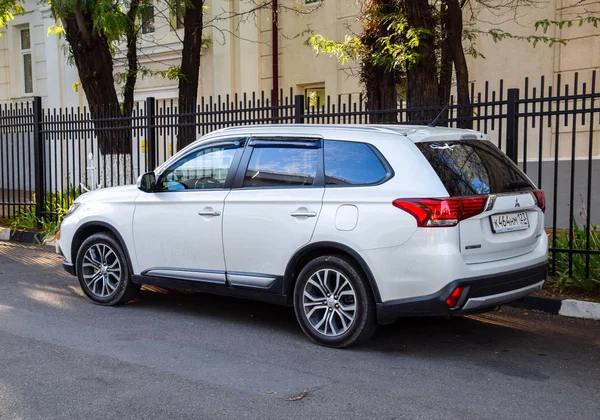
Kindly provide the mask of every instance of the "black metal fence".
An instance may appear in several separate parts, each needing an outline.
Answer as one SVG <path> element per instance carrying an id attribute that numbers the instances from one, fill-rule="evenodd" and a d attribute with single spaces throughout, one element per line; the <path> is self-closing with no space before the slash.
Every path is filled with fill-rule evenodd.
<path id="1" fill-rule="evenodd" d="M 7 218 L 28 210 L 39 218 L 50 217 L 65 211 L 71 197 L 88 189 L 134 183 L 140 174 L 152 169 L 177 152 L 179 132 L 188 130 L 199 136 L 220 128 L 237 125 L 297 123 L 331 124 L 360 124 L 382 121 L 403 124 L 427 123 L 410 118 L 421 110 L 404 108 L 401 102 L 396 109 L 367 109 L 363 95 L 353 94 L 327 98 L 325 103 L 311 103 L 302 95 L 295 95 L 291 88 L 287 93 L 279 92 L 277 104 L 272 102 L 272 94 L 232 95 L 202 98 L 197 108 L 181 113 L 175 100 L 157 100 L 150 98 L 137 104 L 126 117 L 117 106 L 91 112 L 86 108 L 44 109 L 40 97 L 24 103 L 0 105 L 0 217 Z M 475 130 L 482 131 L 524 169 L 533 181 L 545 191 L 548 204 L 546 223 L 551 232 L 551 249 L 555 255 L 569 255 L 569 274 L 572 270 L 573 254 L 585 255 L 588 276 L 590 256 L 600 254 L 595 238 L 596 224 L 600 224 L 600 212 L 594 210 L 600 206 L 600 168 L 595 162 L 600 156 L 600 98 L 595 71 L 587 74 L 584 82 L 576 72 L 567 83 L 560 74 L 553 80 L 539 79 L 534 85 L 527 77 L 521 88 L 506 88 L 502 80 L 494 90 L 487 81 L 479 93 L 471 85 L 470 117 L 466 118 Z M 451 97 L 451 102 L 436 125 L 456 126 L 466 120 L 458 118 L 458 106 Z M 576 224 L 584 230 L 584 245 L 575 243 L 579 229 Z M 113 146 L 108 154 L 102 142 L 110 142 Z M 560 240 L 565 233 L 568 239 L 566 247 Z M 429 108 L 442 111 L 442 107 L 436 105 Z"/>

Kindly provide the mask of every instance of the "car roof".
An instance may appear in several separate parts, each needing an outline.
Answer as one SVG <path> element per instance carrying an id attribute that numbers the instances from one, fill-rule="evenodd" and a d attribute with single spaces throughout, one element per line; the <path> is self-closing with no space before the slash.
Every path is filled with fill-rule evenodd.
<path id="1" fill-rule="evenodd" d="M 343 131 L 348 134 L 367 133 L 379 133 L 403 136 L 414 142 L 449 140 L 488 140 L 488 135 L 473 130 L 444 127 L 435 127 L 420 125 L 384 124 L 265 124 L 261 125 L 252 125 L 229 127 L 214 131 L 208 134 L 204 139 L 225 134 L 230 135 L 258 135 L 262 134 L 295 135 L 330 137 L 333 131 L 340 135 Z"/>

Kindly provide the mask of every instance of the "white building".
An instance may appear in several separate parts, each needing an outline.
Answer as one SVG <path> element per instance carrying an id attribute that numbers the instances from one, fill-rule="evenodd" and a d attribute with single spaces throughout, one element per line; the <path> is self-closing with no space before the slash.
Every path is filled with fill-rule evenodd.
<path id="1" fill-rule="evenodd" d="M 85 104 L 83 92 L 75 92 L 72 87 L 78 80 L 76 69 L 68 64 L 59 39 L 47 32 L 55 23 L 48 8 L 34 0 L 26 0 L 26 14 L 17 16 L 2 31 L 4 36 L 0 38 L 0 102 L 18 101 L 33 95 L 42 96 L 44 107 L 76 106 Z M 248 12 L 254 3 L 243 0 L 209 0 L 205 19 L 212 22 L 206 32 L 213 42 L 202 53 L 199 94 L 205 96 L 269 90 L 273 87 L 272 43 L 272 10 L 264 9 L 245 19 L 213 19 L 227 14 Z M 279 20 L 279 87 L 301 93 L 306 89 L 317 89 L 319 94 L 336 95 L 361 92 L 355 69 L 339 66 L 335 59 L 324 55 L 318 56 L 309 48 L 302 44 L 308 35 L 301 35 L 308 27 L 329 38 L 341 40 L 348 32 L 347 25 L 357 32 L 361 30 L 355 18 L 358 10 L 356 0 L 279 0 L 282 5 Z M 505 86 L 522 87 L 525 75 L 535 84 L 543 74 L 550 82 L 558 72 L 568 79 L 578 70 L 584 79 L 595 69 L 600 68 L 600 29 L 587 24 L 561 28 L 551 27 L 546 36 L 569 39 L 567 46 L 557 44 L 550 48 L 542 44 L 534 48 L 527 42 L 511 39 L 496 43 L 489 37 L 480 37 L 476 47 L 486 58 L 470 59 L 470 77 L 479 91 L 488 80 L 491 88 L 497 88 L 498 79 L 504 79 Z M 162 69 L 179 64 L 181 47 L 182 25 L 169 15 L 166 5 L 156 2 L 154 21 L 143 26 L 139 58 L 141 66 L 154 69 Z M 517 9 L 517 21 L 483 9 L 478 12 L 479 22 L 503 22 L 501 29 L 514 34 L 525 35 L 533 33 L 534 22 L 542 19 L 557 20 L 572 19 L 587 11 L 600 12 L 600 3 L 594 1 L 550 0 L 530 7 Z M 158 98 L 177 98 L 177 82 L 156 77 L 139 78 L 135 99 L 151 96 Z M 124 69 L 118 62 L 115 66 L 116 74 Z M 480 28 L 491 27 L 486 23 L 479 23 Z"/>

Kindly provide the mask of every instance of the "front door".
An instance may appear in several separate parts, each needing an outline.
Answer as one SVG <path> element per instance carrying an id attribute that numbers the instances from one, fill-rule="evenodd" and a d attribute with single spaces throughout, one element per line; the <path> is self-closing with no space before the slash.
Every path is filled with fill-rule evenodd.
<path id="1" fill-rule="evenodd" d="M 157 181 L 156 192 L 139 195 L 136 204 L 133 227 L 136 255 L 141 274 L 146 275 L 225 284 L 225 264 L 223 252 L 222 227 L 224 201 L 230 190 L 230 185 L 233 180 L 232 166 L 236 160 L 236 154 L 242 152 L 242 140 L 212 144 L 192 150 L 160 174 Z"/>

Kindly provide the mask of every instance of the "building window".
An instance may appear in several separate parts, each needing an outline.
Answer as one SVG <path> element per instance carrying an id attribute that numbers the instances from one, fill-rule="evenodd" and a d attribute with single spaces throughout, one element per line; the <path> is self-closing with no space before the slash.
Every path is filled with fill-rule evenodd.
<path id="1" fill-rule="evenodd" d="M 319 87 L 315 87 L 305 88 L 305 105 L 308 110 L 313 109 L 320 109 L 326 105 L 325 89 L 324 85 Z"/>
<path id="2" fill-rule="evenodd" d="M 33 70 L 32 65 L 31 42 L 30 30 L 27 28 L 20 30 L 20 36 L 22 63 L 23 86 L 25 94 L 29 94 L 33 93 Z"/>
<path id="3" fill-rule="evenodd" d="M 142 34 L 155 33 L 155 13 L 154 6 L 149 5 L 143 9 L 141 15 L 141 30 Z"/>
<path id="4" fill-rule="evenodd" d="M 185 6 L 183 5 L 179 5 L 178 4 L 176 13 L 171 15 L 172 28 L 176 29 L 177 30 L 184 28 L 184 18 Z"/>

